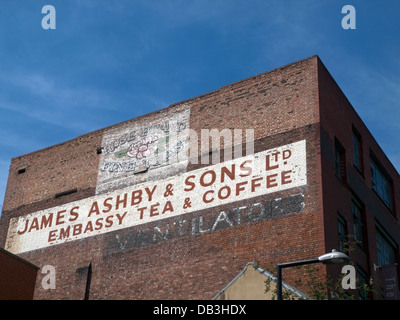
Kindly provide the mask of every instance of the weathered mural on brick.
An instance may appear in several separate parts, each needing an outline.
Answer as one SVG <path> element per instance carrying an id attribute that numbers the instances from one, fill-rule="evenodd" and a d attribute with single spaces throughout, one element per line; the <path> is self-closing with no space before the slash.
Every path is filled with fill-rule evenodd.
<path id="1" fill-rule="evenodd" d="M 19 253 L 123 229 L 160 221 L 169 218 L 178 218 L 191 213 L 293 188 L 307 185 L 306 141 L 302 140 L 297 142 L 232 160 L 175 175 L 165 179 L 149 181 L 41 211 L 11 219 L 5 248 L 14 253 Z M 191 224 L 196 230 L 195 223 L 204 230 L 215 230 L 219 224 L 225 223 L 231 226 L 238 223 L 237 216 L 235 220 L 222 210 L 211 225 L 206 228 L 202 216 L 192 220 Z M 256 223 L 260 219 L 255 218 L 262 213 L 267 217 L 272 211 L 268 208 L 271 204 L 256 203 L 246 212 L 249 219 Z M 294 199 L 275 199 L 276 204 L 280 202 L 287 212 L 294 209 L 287 203 L 300 203 Z M 240 219 L 245 220 L 244 214 Z"/>
<path id="2" fill-rule="evenodd" d="M 190 108 L 184 107 L 177 112 L 169 113 L 168 116 L 161 115 L 155 119 L 149 120 L 144 123 L 133 123 L 127 126 L 109 128 L 103 135 L 102 144 L 96 192 L 97 194 L 113 190 L 147 180 L 156 179 L 185 171 L 188 163 L 188 152 L 189 126 Z"/>
<path id="3" fill-rule="evenodd" d="M 111 254 L 123 250 L 127 250 L 133 248 L 145 247 L 151 244 L 167 241 L 172 239 L 201 234 L 205 234 L 221 230 L 226 230 L 238 226 L 284 217 L 294 213 L 298 213 L 302 211 L 305 205 L 303 193 L 297 193 L 285 198 L 278 198 L 266 199 L 261 202 L 254 202 L 246 206 L 233 206 L 226 210 L 217 211 L 207 216 L 197 212 L 191 215 L 189 214 L 177 217 L 171 221 L 166 222 L 162 221 L 155 226 L 144 226 L 140 228 L 126 228 L 115 234 L 110 235 L 105 243 L 105 254 Z"/>

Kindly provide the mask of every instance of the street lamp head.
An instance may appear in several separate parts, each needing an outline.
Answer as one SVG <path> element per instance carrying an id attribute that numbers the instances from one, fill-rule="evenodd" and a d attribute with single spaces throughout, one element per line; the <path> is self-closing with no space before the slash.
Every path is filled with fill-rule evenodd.
<path id="1" fill-rule="evenodd" d="M 341 252 L 339 252 L 333 249 L 331 253 L 327 253 L 319 257 L 318 256 L 318 260 L 322 263 L 327 264 L 342 264 L 348 262 L 350 259 L 347 255 Z"/>

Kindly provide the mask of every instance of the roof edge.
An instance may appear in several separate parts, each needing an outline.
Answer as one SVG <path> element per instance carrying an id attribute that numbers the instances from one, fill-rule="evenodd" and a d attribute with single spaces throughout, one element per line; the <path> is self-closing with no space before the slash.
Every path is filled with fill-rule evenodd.
<path id="1" fill-rule="evenodd" d="M 250 265 L 251 266 L 259 272 L 265 276 L 276 282 L 277 278 L 270 273 L 261 268 L 254 262 L 248 262 L 246 265 L 239 274 L 235 276 L 235 278 L 228 283 L 212 300 L 215 300 L 231 286 L 247 269 Z M 299 298 L 304 299 L 309 299 L 309 298 L 299 291 L 284 282 L 282 282 L 282 286 L 287 290 L 291 291 L 299 297 Z"/>

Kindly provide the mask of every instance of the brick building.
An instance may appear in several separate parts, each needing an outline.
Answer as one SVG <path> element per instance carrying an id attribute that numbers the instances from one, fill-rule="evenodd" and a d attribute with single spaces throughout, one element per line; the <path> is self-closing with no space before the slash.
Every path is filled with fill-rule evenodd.
<path id="1" fill-rule="evenodd" d="M 0 249 L 0 300 L 29 300 L 33 299 L 38 267 L 1 248 Z"/>
<path id="2" fill-rule="evenodd" d="M 383 268 L 394 265 L 399 258 L 400 228 L 399 224 L 400 182 L 398 174 L 318 57 L 314 56 L 219 88 L 212 92 L 180 102 L 158 111 L 80 136 L 72 140 L 12 159 L 0 226 L 0 246 L 40 267 L 51 264 L 56 270 L 56 289 L 43 289 L 38 275 L 34 299 L 212 299 L 251 261 L 264 267 L 293 260 L 313 258 L 335 249 L 344 250 L 349 239 L 357 242 L 349 254 L 360 280 L 373 278 L 375 291 L 371 298 L 380 299 L 387 293 Z M 205 129 L 228 133 L 218 144 L 211 144 Z M 284 279 L 289 285 L 302 275 L 302 270 L 289 270 L 284 271 Z M 322 266 L 320 274 L 338 274 L 338 266 Z M 212 147 L 201 144 L 196 148 L 198 140 L 209 142 Z M 228 157 L 232 148 L 235 152 L 232 161 Z"/>

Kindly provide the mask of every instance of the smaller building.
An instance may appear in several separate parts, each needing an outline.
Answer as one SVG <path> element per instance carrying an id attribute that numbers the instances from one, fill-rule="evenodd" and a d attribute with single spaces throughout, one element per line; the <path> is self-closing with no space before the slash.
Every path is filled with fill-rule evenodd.
<path id="1" fill-rule="evenodd" d="M 32 300 L 33 298 L 37 275 L 38 267 L 0 247 L 0 300 Z"/>
<path id="2" fill-rule="evenodd" d="M 274 294 L 276 290 L 276 277 L 258 266 L 253 262 L 249 262 L 239 274 L 223 289 L 214 297 L 214 300 L 271 300 L 275 299 Z M 299 291 L 282 282 L 283 290 L 287 290 L 292 292 L 295 299 L 307 299 L 307 297 Z M 266 281 L 269 283 L 270 289 L 266 291 Z"/>

